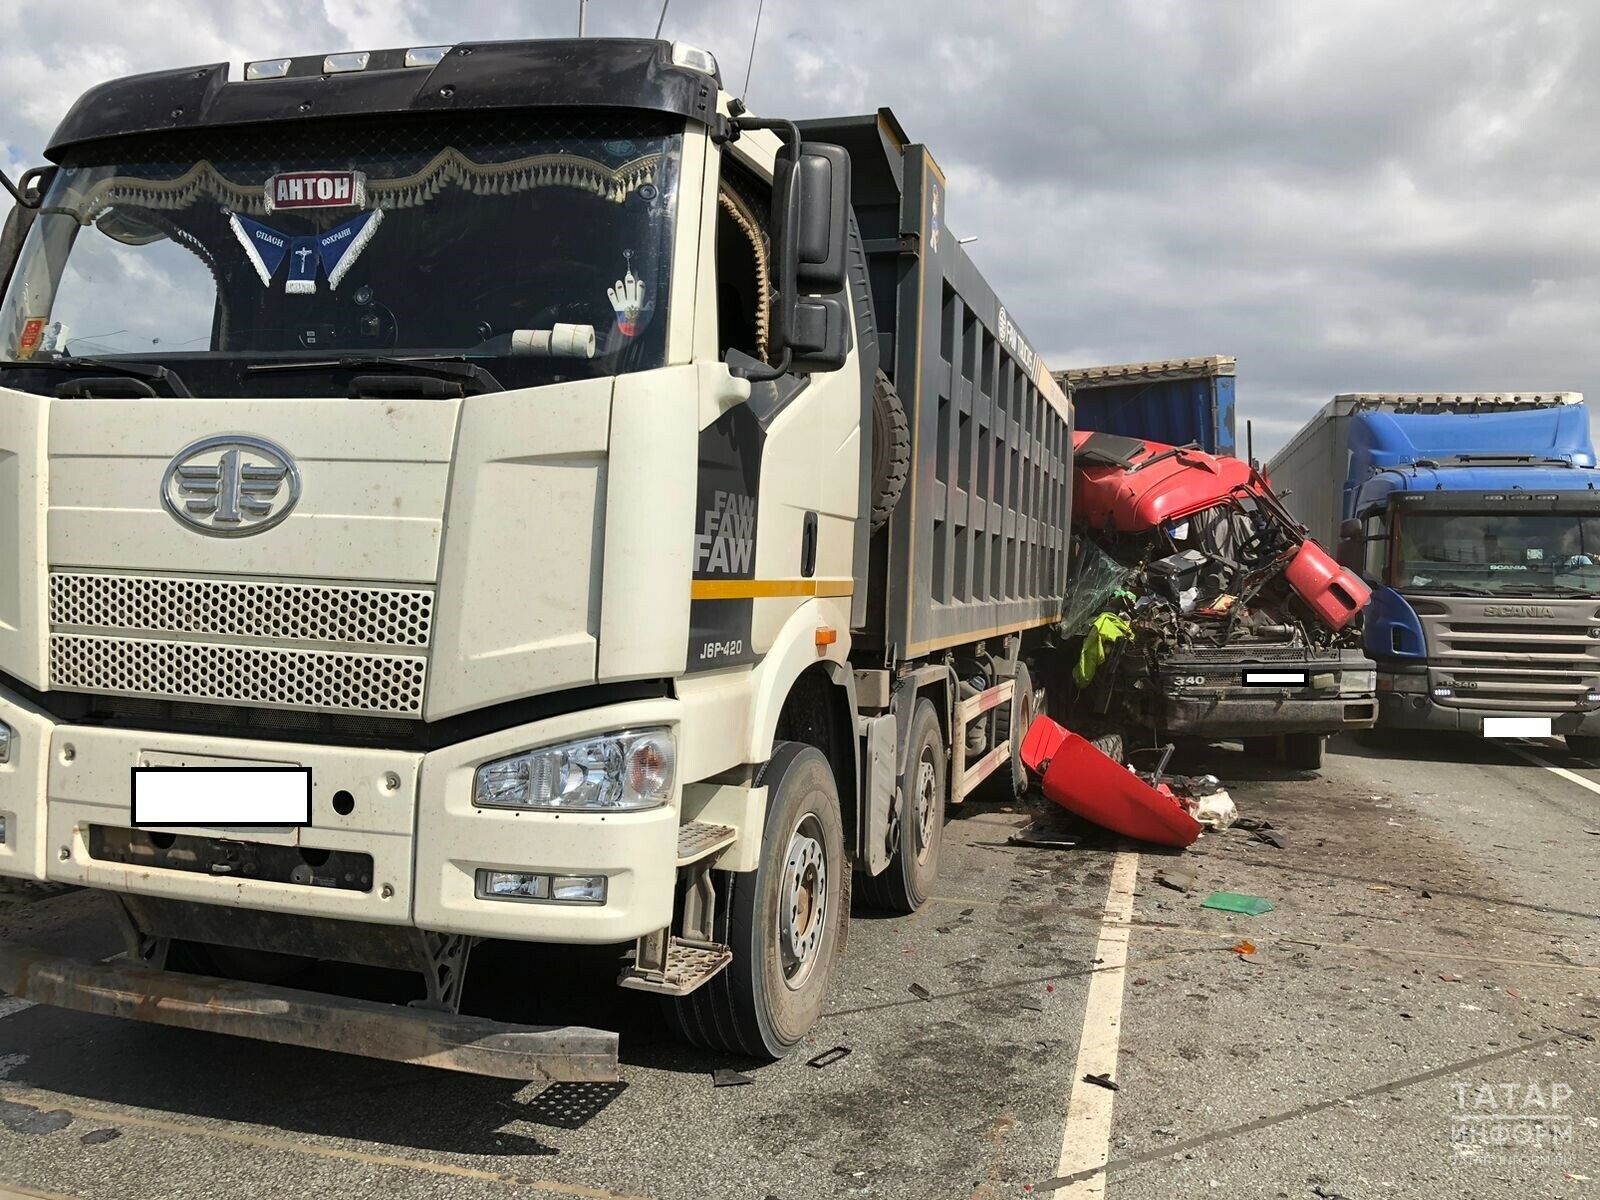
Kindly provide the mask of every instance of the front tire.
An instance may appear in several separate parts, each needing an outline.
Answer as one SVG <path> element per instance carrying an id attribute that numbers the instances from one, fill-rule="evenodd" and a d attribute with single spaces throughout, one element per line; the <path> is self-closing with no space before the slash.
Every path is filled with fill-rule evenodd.
<path id="1" fill-rule="evenodd" d="M 905 915 L 916 911 L 928 898 L 938 871 L 947 796 L 947 756 L 937 713 L 929 699 L 918 699 L 913 712 L 906 774 L 898 781 L 901 803 L 898 841 L 887 868 L 879 875 L 861 880 L 861 892 L 868 907 Z"/>
<path id="2" fill-rule="evenodd" d="M 786 1056 L 820 1017 L 834 965 L 843 941 L 846 863 L 838 789 L 831 765 L 819 749 L 798 743 L 779 742 L 760 778 L 770 790 L 760 861 L 756 872 L 728 875 L 727 897 L 716 919 L 717 936 L 731 947 L 733 960 L 725 970 L 689 996 L 667 1000 L 669 1021 L 684 1039 L 701 1048 L 775 1060 Z"/>
<path id="3" fill-rule="evenodd" d="M 1588 735 L 1568 734 L 1563 736 L 1568 750 L 1574 756 L 1586 758 L 1600 758 L 1600 736 Z"/>
<path id="4" fill-rule="evenodd" d="M 1326 735 L 1313 733 L 1284 734 L 1284 761 L 1288 767 L 1305 770 L 1318 770 L 1322 767 Z"/>

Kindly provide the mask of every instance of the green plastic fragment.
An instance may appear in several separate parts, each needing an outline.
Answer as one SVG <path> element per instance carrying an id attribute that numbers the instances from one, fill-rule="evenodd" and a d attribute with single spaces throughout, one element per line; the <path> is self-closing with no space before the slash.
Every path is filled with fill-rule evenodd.
<path id="1" fill-rule="evenodd" d="M 1212 892 L 1202 904 L 1203 908 L 1240 913 L 1252 916 L 1257 916 L 1273 910 L 1274 906 L 1270 901 L 1262 897 L 1230 892 Z"/>

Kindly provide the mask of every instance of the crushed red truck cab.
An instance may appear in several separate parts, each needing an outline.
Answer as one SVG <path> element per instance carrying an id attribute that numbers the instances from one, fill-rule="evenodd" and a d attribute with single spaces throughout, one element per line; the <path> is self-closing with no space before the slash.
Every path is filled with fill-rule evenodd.
<path id="1" fill-rule="evenodd" d="M 1357 630 L 1370 590 L 1315 543 L 1283 505 L 1264 476 L 1246 461 L 1135 437 L 1077 430 L 1074 435 L 1073 578 L 1060 636 L 1083 639 L 1072 702 L 1075 720 L 1087 727 L 1106 724 L 1153 735 L 1245 740 L 1247 748 L 1282 755 L 1295 766 L 1317 767 L 1326 735 L 1340 730 L 1368 728 L 1376 720 L 1375 670 L 1360 648 Z"/>
<path id="2" fill-rule="evenodd" d="M 1365 584 L 1308 538 L 1284 512 L 1264 477 L 1243 460 L 1136 438 L 1080 431 L 1074 433 L 1075 465 L 1073 503 L 1074 521 L 1089 528 L 1124 534 L 1154 531 L 1168 524 L 1243 497 L 1278 520 L 1282 533 L 1299 544 L 1284 573 L 1289 585 L 1328 629 L 1341 631 L 1359 615 L 1371 595 Z"/>

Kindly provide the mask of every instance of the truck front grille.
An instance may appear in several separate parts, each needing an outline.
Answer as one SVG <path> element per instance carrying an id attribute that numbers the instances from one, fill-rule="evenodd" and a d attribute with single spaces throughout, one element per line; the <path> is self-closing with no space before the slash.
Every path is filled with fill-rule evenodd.
<path id="1" fill-rule="evenodd" d="M 1580 706 L 1600 673 L 1600 640 L 1590 636 L 1590 624 L 1582 620 L 1530 621 L 1491 621 L 1426 614 L 1422 618 L 1428 640 L 1432 685 L 1451 687 L 1453 696 L 1435 698 L 1443 706 L 1473 709 L 1516 709 L 1537 712 L 1564 712 Z"/>
<path id="2" fill-rule="evenodd" d="M 428 591 L 57 572 L 50 576 L 50 610 L 52 626 L 249 637 L 266 640 L 426 647 L 431 637 L 433 596 Z"/>
<path id="3" fill-rule="evenodd" d="M 433 595 L 427 591 L 339 586 L 53 572 L 50 582 L 50 681 L 56 690 L 407 717 L 421 716 L 432 627 Z"/>

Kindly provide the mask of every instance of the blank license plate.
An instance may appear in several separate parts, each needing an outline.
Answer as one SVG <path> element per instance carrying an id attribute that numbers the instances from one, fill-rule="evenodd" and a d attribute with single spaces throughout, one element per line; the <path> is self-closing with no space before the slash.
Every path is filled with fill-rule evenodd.
<path id="1" fill-rule="evenodd" d="M 132 822 L 133 826 L 290 826 L 311 824 L 311 768 L 293 766 L 271 767 L 232 767 L 178 766 L 132 768 Z"/>
<path id="2" fill-rule="evenodd" d="M 1551 721 L 1550 717 L 1485 717 L 1483 723 L 1483 737 L 1552 737 Z"/>

